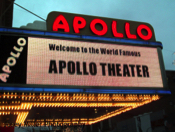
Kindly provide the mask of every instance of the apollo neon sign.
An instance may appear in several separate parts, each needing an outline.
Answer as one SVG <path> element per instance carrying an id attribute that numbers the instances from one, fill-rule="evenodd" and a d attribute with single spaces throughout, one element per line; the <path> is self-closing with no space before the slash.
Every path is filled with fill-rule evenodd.
<path id="1" fill-rule="evenodd" d="M 121 38 L 132 39 L 136 39 L 148 41 L 155 41 L 154 31 L 153 30 L 152 26 L 146 23 L 136 22 L 123 20 L 119 20 L 115 19 L 98 17 L 81 15 L 64 13 L 56 12 L 52 12 L 48 15 L 47 22 L 47 29 L 53 31 L 57 32 L 74 33 L 78 34 L 98 36 L 109 37 Z"/>

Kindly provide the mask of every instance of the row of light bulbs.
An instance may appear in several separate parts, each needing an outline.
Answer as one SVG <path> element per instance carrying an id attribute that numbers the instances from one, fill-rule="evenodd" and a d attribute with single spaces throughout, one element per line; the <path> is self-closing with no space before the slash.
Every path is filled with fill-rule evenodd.
<path id="1" fill-rule="evenodd" d="M 122 102 L 123 103 L 119 102 L 121 103 L 113 102 L 106 102 L 108 103 L 103 102 L 103 103 L 98 102 L 90 103 L 92 102 L 87 103 L 89 102 L 84 103 L 86 102 L 81 103 L 81 102 L 76 103 L 74 102 L 68 102 L 54 103 L 50 103 L 52 102 L 48 103 L 46 102 L 42 103 L 38 102 L 32 102 L 34 103 L 27 102 L 29 103 L 22 103 L 18 105 L 2 105 L 0 106 L 0 110 L 4 111 L 5 110 L 29 110 L 33 107 L 31 106 L 38 107 L 118 107 L 129 106 L 133 106 L 139 103 L 137 102 L 128 103 Z M 149 100 L 156 100 L 160 97 L 157 95 L 150 97 Z M 126 99 L 125 101 L 127 101 Z"/>
<path id="2" fill-rule="evenodd" d="M 13 98 L 17 98 L 18 95 L 18 98 L 22 98 L 22 100 L 31 101 L 127 101 L 134 101 L 145 100 L 153 98 L 157 95 L 145 95 L 127 94 L 128 95 L 120 94 L 96 94 L 98 95 L 92 94 L 83 94 L 79 93 L 71 95 L 68 93 L 58 93 L 55 95 L 54 95 L 51 93 L 40 93 L 39 95 L 35 95 L 35 93 L 30 93 L 26 94 L 22 93 L 22 95 L 20 94 L 14 93 L 16 94 L 10 93 L 12 94 L 3 92 L 5 93 L 2 95 L 5 100 L 5 98 L 9 99 Z"/>

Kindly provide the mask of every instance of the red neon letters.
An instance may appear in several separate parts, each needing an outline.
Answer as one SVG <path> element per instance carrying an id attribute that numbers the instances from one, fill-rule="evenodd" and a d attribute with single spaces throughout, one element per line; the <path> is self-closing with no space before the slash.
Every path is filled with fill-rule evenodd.
<path id="1" fill-rule="evenodd" d="M 107 25 L 103 20 L 99 19 L 93 19 L 90 24 L 90 28 L 93 33 L 100 36 L 105 35 L 108 29 Z M 95 26 L 97 23 L 102 25 L 102 30 L 100 31 L 95 28 Z"/>
<path id="2" fill-rule="evenodd" d="M 83 29 L 89 30 L 90 29 L 91 32 L 96 35 L 101 36 L 105 35 L 107 33 L 112 32 L 112 35 L 115 37 L 120 38 L 124 38 L 124 34 L 125 36 L 125 38 L 132 39 L 137 39 L 137 37 L 138 37 L 144 40 L 149 40 L 151 39 L 153 34 L 151 29 L 147 25 L 143 24 L 138 25 L 136 30 L 134 31 L 138 34 L 133 34 L 133 30 L 132 28 L 132 34 L 131 31 L 130 23 L 128 22 L 126 22 L 124 27 L 123 28 L 123 33 L 119 33 L 117 30 L 117 21 L 112 20 L 111 31 L 107 29 L 111 26 L 109 25 L 107 25 L 105 21 L 101 19 L 96 18 L 91 21 L 89 25 L 86 24 L 86 20 L 82 17 L 78 16 L 75 16 L 73 20 L 73 28 L 71 28 L 72 29 L 73 29 L 75 33 L 79 34 Z M 70 27 L 68 27 L 72 25 L 69 25 L 66 19 L 63 15 L 62 16 L 61 14 L 57 16 L 53 23 L 52 30 L 55 31 L 59 31 L 59 29 L 64 30 L 64 32 L 70 32 L 70 31 Z M 100 30 L 96 28 L 97 23 L 99 25 L 101 25 L 102 29 Z M 142 30 L 144 30 L 148 33 L 146 35 L 142 33 Z M 86 28 L 88 25 L 89 27 L 90 28 Z M 124 33 L 125 31 L 125 35 Z"/>
<path id="3" fill-rule="evenodd" d="M 137 32 L 141 39 L 142 38 L 143 40 L 147 40 L 151 39 L 152 35 L 152 31 L 151 30 L 148 26 L 142 24 L 138 26 L 137 31 Z M 147 35 L 146 36 L 142 34 L 141 30 L 142 32 L 142 29 L 145 29 L 147 31 Z"/>
<path id="4" fill-rule="evenodd" d="M 81 17 L 75 16 L 73 22 L 73 26 L 75 33 L 80 33 L 79 29 L 83 29 L 84 28 L 86 24 L 86 20 L 85 19 Z"/>
<path id="5" fill-rule="evenodd" d="M 116 21 L 112 21 L 112 30 L 114 37 L 118 37 L 123 38 L 125 36 L 121 33 L 118 33 L 117 30 L 117 22 Z"/>
<path id="6" fill-rule="evenodd" d="M 126 22 L 125 25 L 125 30 L 126 34 L 129 39 L 136 39 L 137 38 L 136 35 L 130 33 L 130 23 Z"/>
<path id="7" fill-rule="evenodd" d="M 59 15 L 55 20 L 53 24 L 53 29 L 52 27 L 53 31 L 58 31 L 58 29 L 64 29 L 64 32 L 70 32 L 69 25 L 67 21 L 63 15 Z M 62 24 L 59 23 L 62 22 Z"/>

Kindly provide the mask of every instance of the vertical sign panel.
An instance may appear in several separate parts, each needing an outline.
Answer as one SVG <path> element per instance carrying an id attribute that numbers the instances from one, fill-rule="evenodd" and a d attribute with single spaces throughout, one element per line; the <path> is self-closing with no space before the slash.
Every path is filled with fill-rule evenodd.
<path id="1" fill-rule="evenodd" d="M 27 45 L 28 41 L 27 37 L 14 36 L 10 36 L 2 35 L 0 37 L 0 83 L 4 83 L 19 84 L 26 84 L 26 76 L 27 58 Z"/>

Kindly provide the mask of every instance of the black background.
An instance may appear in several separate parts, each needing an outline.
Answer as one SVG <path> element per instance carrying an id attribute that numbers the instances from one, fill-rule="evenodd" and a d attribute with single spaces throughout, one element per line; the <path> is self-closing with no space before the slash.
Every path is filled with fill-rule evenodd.
<path id="1" fill-rule="evenodd" d="M 28 41 L 27 37 L 22 37 L 26 39 L 26 44 L 27 45 L 23 46 L 23 50 L 20 54 L 19 58 L 16 58 L 16 65 L 10 67 L 11 73 L 9 74 L 9 78 L 7 78 L 7 82 L 6 83 L 21 84 L 26 84 L 26 78 L 27 60 L 27 49 Z M 3 73 L 2 68 L 5 65 L 7 65 L 7 58 L 11 56 L 10 53 L 12 52 L 16 54 L 17 52 L 12 48 L 15 46 L 19 48 L 21 47 L 17 44 L 17 40 L 23 36 L 14 36 L 4 35 L 0 35 L 0 74 Z M 4 82 L 0 80 L 0 83 L 4 83 L 5 85 L 5 82 Z"/>

